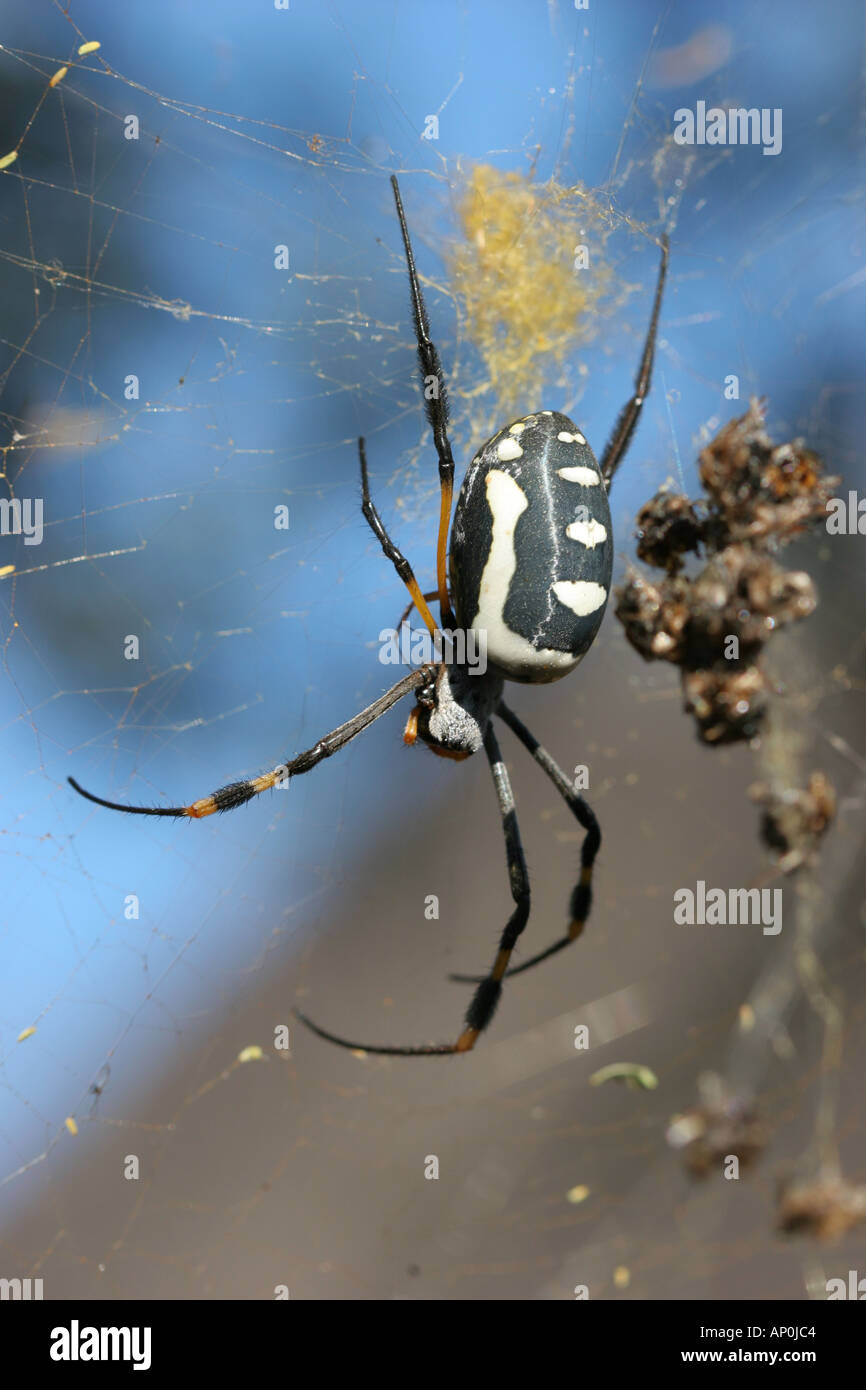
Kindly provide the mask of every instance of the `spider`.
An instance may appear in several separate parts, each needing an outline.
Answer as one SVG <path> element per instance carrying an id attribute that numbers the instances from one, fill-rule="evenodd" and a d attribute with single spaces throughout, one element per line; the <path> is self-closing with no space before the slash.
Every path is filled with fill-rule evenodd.
<path id="1" fill-rule="evenodd" d="M 455 1043 L 408 1046 L 358 1044 L 324 1029 L 296 1010 L 298 1018 L 320 1038 L 352 1051 L 395 1056 L 446 1056 L 469 1052 L 494 1015 L 506 980 L 553 956 L 580 936 L 590 912 L 592 869 L 602 840 L 598 820 L 555 761 L 503 699 L 504 682 L 549 683 L 575 669 L 597 635 L 608 597 L 613 557 L 608 489 L 631 440 L 649 387 L 668 256 L 668 237 L 661 238 L 661 259 L 649 326 L 632 395 L 619 416 L 599 464 L 581 432 L 567 416 L 545 409 L 515 421 L 494 434 L 472 459 L 460 492 L 451 529 L 449 590 L 448 541 L 455 467 L 447 432 L 449 412 L 442 366 L 432 339 L 397 178 L 391 181 L 407 264 L 413 321 L 426 412 L 438 458 L 440 509 L 436 559 L 437 589 L 422 594 L 411 565 L 390 537 L 371 498 L 364 438 L 359 439 L 362 512 L 412 598 L 405 615 L 415 608 L 435 642 L 456 625 L 486 638 L 487 670 L 481 675 L 465 665 L 438 660 L 413 669 L 378 699 L 293 759 L 258 777 L 229 784 L 189 805 L 169 808 L 127 805 L 103 799 L 68 779 L 77 793 L 98 805 L 129 814 L 197 819 L 236 808 L 290 777 L 306 773 L 345 746 L 405 696 L 416 696 L 403 736 L 407 746 L 420 740 L 441 756 L 462 760 L 483 749 L 490 767 L 501 816 L 513 908 L 489 973 L 482 977 L 454 975 L 450 978 L 477 986 Z M 513 967 L 509 962 L 530 912 L 530 884 L 508 775 L 493 725 L 494 715 L 507 725 L 551 780 L 584 831 L 579 879 L 571 894 L 567 932 L 546 949 Z M 438 600 L 441 622 L 438 628 L 427 600 Z"/>

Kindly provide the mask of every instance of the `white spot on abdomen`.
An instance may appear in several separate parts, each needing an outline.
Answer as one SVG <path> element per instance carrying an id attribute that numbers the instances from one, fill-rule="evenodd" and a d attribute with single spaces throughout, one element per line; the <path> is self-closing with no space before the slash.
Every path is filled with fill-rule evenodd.
<path id="1" fill-rule="evenodd" d="M 584 466 L 573 466 L 556 470 L 558 475 L 566 481 L 576 483 L 587 487 L 599 485 L 599 475 L 594 469 Z"/>
<path id="2" fill-rule="evenodd" d="M 580 658 L 569 652 L 535 648 L 527 639 L 509 628 L 504 619 L 504 611 L 517 565 L 515 546 L 515 531 L 518 520 L 528 506 L 528 499 L 514 478 L 504 471 L 490 469 L 485 478 L 486 495 L 492 518 L 492 532 L 490 549 L 479 586 L 478 609 L 470 625 L 474 630 L 486 632 L 488 659 L 503 670 L 523 674 L 546 669 L 552 680 L 576 667 Z"/>
<path id="3" fill-rule="evenodd" d="M 504 462 L 514 460 L 523 456 L 523 450 L 515 438 L 507 437 L 499 441 L 496 447 L 497 458 Z"/>
<path id="4" fill-rule="evenodd" d="M 588 548 L 593 548 L 607 539 L 607 532 L 605 526 L 591 518 L 588 522 L 580 521 L 572 522 L 566 529 L 566 534 L 568 538 L 579 542 Z"/>
<path id="5" fill-rule="evenodd" d="M 560 442 L 586 444 L 586 440 L 582 434 L 578 432 L 572 433 L 563 431 L 558 433 L 557 438 Z"/>
<path id="6" fill-rule="evenodd" d="M 600 584 L 590 581 L 559 581 L 552 585 L 553 592 L 560 601 L 578 616 L 583 617 L 597 611 L 606 602 L 607 590 Z"/>

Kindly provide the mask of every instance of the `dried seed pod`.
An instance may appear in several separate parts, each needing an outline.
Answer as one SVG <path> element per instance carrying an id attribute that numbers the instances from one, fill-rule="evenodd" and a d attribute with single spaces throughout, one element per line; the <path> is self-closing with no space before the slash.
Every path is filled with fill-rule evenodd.
<path id="1" fill-rule="evenodd" d="M 699 1086 L 702 1096 L 702 1102 L 672 1119 L 667 1132 L 668 1145 L 682 1151 L 684 1164 L 694 1176 L 702 1178 L 721 1165 L 731 1156 L 736 1156 L 743 1167 L 749 1166 L 760 1154 L 768 1141 L 769 1131 L 758 1116 L 753 1102 L 746 1097 L 731 1094 L 720 1077 L 710 1075 L 701 1079 Z"/>
<path id="2" fill-rule="evenodd" d="M 645 659 L 664 659 L 681 665 L 683 653 L 682 644 L 684 631 L 689 615 L 689 587 L 686 580 L 669 579 L 654 583 L 632 570 L 618 591 L 616 612 L 624 626 L 628 640 Z"/>
<path id="3" fill-rule="evenodd" d="M 753 399 L 746 414 L 724 426 L 700 455 L 700 478 L 728 541 L 772 539 L 786 541 L 826 514 L 826 505 L 840 479 L 824 475 L 820 459 L 798 439 L 774 447 L 764 427 L 763 405 Z"/>
<path id="4" fill-rule="evenodd" d="M 729 669 L 707 669 L 683 673 L 683 686 L 686 711 L 695 717 L 701 738 L 712 745 L 748 740 L 756 736 L 766 714 L 768 692 L 765 677 L 756 665 Z"/>
<path id="5" fill-rule="evenodd" d="M 834 788 L 822 771 L 813 771 L 805 788 L 771 787 L 765 783 L 754 784 L 749 790 L 750 798 L 763 807 L 761 830 L 765 843 L 779 854 L 778 864 L 783 871 L 788 872 L 802 864 L 813 852 L 835 816 L 836 800 Z"/>
<path id="6" fill-rule="evenodd" d="M 762 406 L 753 399 L 746 414 L 724 426 L 700 455 L 700 475 L 708 496 L 697 504 L 664 486 L 638 515 L 638 556 L 668 574 L 654 583 L 631 570 L 617 593 L 616 611 L 630 642 L 647 660 L 664 659 L 681 667 L 686 709 L 694 715 L 702 741 L 724 743 L 754 738 L 766 713 L 768 687 L 759 665 L 763 647 L 780 627 L 811 615 L 818 601 L 809 575 L 784 569 L 769 553 L 826 512 L 826 503 L 839 480 L 824 476 L 819 459 L 798 441 L 774 446 L 765 431 Z M 703 569 L 690 578 L 681 573 L 685 554 L 701 546 L 708 557 Z"/>
<path id="7" fill-rule="evenodd" d="M 703 525 L 689 499 L 682 494 L 673 494 L 663 486 L 651 500 L 642 507 L 637 518 L 637 556 L 646 563 L 676 573 L 682 566 L 684 553 L 696 552 L 703 535 Z"/>
<path id="8" fill-rule="evenodd" d="M 853 1186 L 836 1173 L 825 1173 L 806 1181 L 783 1180 L 780 1185 L 777 1202 L 777 1220 L 779 1229 L 788 1234 L 810 1235 L 822 1241 L 836 1241 L 866 1219 L 866 1186 Z"/>

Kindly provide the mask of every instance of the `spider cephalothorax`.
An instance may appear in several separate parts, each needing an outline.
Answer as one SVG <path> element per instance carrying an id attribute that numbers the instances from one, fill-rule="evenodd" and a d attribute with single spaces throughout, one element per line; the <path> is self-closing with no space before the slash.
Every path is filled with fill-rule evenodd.
<path id="1" fill-rule="evenodd" d="M 552 758 L 502 698 L 505 682 L 548 683 L 573 671 L 591 645 L 600 626 L 610 587 L 613 553 L 607 489 L 628 447 L 650 384 L 654 347 L 667 264 L 667 239 L 662 237 L 662 255 L 650 323 L 633 393 L 619 417 L 599 462 L 570 418 L 546 409 L 514 421 L 488 439 L 470 463 L 459 497 L 451 533 L 449 590 L 448 546 L 454 467 L 447 431 L 448 409 L 443 370 L 433 343 L 397 181 L 391 179 L 408 268 L 413 319 L 426 411 L 438 457 L 441 501 L 436 559 L 437 589 L 423 595 L 410 564 L 390 538 L 371 499 L 364 439 L 359 440 L 362 512 L 402 580 L 436 647 L 444 632 L 460 626 L 483 643 L 486 668 L 439 659 L 411 671 L 373 703 L 304 752 L 260 776 L 230 784 L 185 806 L 167 808 L 130 806 L 100 798 L 68 780 L 83 797 L 111 809 L 137 814 L 198 819 L 237 807 L 286 779 L 305 773 L 344 746 L 406 695 L 416 696 L 404 735 L 406 744 L 421 740 L 439 755 L 461 761 L 484 748 L 500 807 L 513 906 L 490 971 L 483 977 L 452 976 L 477 985 L 462 1030 L 454 1043 L 413 1046 L 373 1046 L 351 1042 L 298 1015 L 318 1035 L 345 1048 L 389 1055 L 438 1056 L 469 1052 L 494 1015 L 504 980 L 561 951 L 580 935 L 591 906 L 591 876 L 601 837 L 595 815 Z M 530 887 L 509 778 L 494 730 L 494 715 L 507 725 L 552 781 L 584 831 L 579 878 L 571 894 L 567 932 L 545 950 L 512 968 L 511 955 L 529 917 Z M 440 624 L 434 618 L 427 600 L 439 600 Z"/>
<path id="2" fill-rule="evenodd" d="M 484 734 L 501 699 L 504 677 L 500 672 L 488 669 L 484 674 L 474 673 L 464 665 L 449 666 L 443 662 L 438 666 L 435 680 L 418 691 L 416 705 L 410 716 L 404 735 L 404 742 L 411 745 L 418 737 L 439 755 L 459 759 L 465 758 L 481 750 L 484 740 Z"/>

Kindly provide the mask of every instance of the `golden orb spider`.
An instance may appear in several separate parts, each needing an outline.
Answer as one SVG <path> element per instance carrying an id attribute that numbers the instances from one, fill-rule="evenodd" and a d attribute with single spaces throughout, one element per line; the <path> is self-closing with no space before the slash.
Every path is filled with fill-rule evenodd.
<path id="1" fill-rule="evenodd" d="M 650 322 L 632 396 L 621 412 L 599 463 L 580 430 L 564 415 L 545 409 L 510 423 L 487 440 L 469 465 L 451 525 L 454 464 L 447 432 L 448 402 L 440 358 L 432 340 L 397 179 L 391 180 L 406 258 L 422 388 L 439 467 L 440 511 L 436 559 L 437 590 L 423 595 L 411 566 L 389 536 L 371 498 L 364 440 L 359 441 L 363 514 L 410 595 L 433 640 L 454 625 L 484 635 L 489 665 L 482 674 L 443 660 L 413 670 L 371 704 L 301 754 L 259 777 L 231 783 L 185 806 L 166 808 L 123 805 L 97 796 L 68 779 L 78 794 L 99 805 L 128 814 L 198 819 L 236 808 L 286 779 L 306 773 L 347 744 L 409 693 L 417 699 L 403 735 L 407 745 L 420 739 L 439 755 L 462 760 L 483 748 L 490 766 L 501 814 L 513 907 L 491 968 L 486 977 L 451 976 L 477 986 L 455 1043 L 409 1046 L 357 1044 L 326 1030 L 296 1010 L 301 1021 L 322 1039 L 355 1051 L 395 1056 L 445 1056 L 469 1052 L 495 1013 L 505 978 L 523 972 L 566 947 L 581 934 L 590 910 L 592 870 L 602 838 L 596 816 L 547 751 L 501 698 L 505 682 L 548 683 L 575 669 L 597 635 L 609 593 L 613 556 L 608 489 L 632 438 L 649 386 L 668 257 L 668 242 L 665 236 Z M 540 953 L 512 968 L 509 959 L 530 915 L 530 885 L 510 783 L 493 726 L 494 715 L 501 719 L 542 767 L 584 830 L 579 879 L 571 895 L 567 933 Z M 427 605 L 438 599 L 440 626 Z"/>

